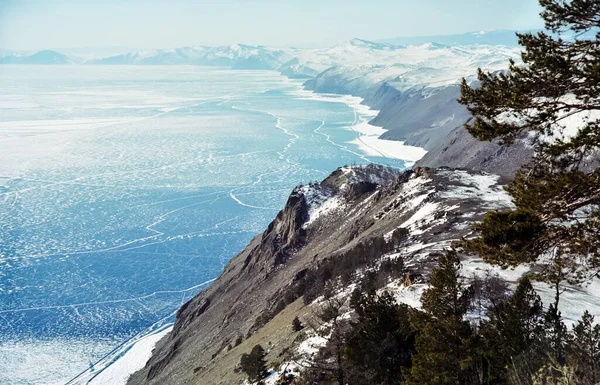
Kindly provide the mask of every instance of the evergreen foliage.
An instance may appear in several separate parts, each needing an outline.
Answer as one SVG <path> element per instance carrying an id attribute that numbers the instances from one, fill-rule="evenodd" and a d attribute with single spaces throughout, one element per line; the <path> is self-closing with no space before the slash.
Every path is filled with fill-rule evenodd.
<path id="1" fill-rule="evenodd" d="M 552 361 L 561 365 L 565 364 L 566 347 L 568 343 L 568 332 L 561 315 L 560 311 L 552 304 L 550 304 L 545 314 L 544 321 L 545 346 L 549 357 Z"/>
<path id="2" fill-rule="evenodd" d="M 293 383 L 301 385 L 316 384 L 380 385 L 388 384 L 533 385 L 588 385 L 597 383 L 600 376 L 600 326 L 594 324 L 594 317 L 587 311 L 572 332 L 568 331 L 560 315 L 551 304 L 546 311 L 528 276 L 522 277 L 513 293 L 507 294 L 505 288 L 497 287 L 493 278 L 481 286 L 491 285 L 494 289 L 482 297 L 486 310 L 477 329 L 466 317 L 473 291 L 472 286 L 465 287 L 459 278 L 460 263 L 455 252 L 450 251 L 440 257 L 439 266 L 432 271 L 430 288 L 422 294 L 422 312 L 397 303 L 390 294 L 355 290 L 352 295 L 353 318 L 347 325 L 342 322 L 342 302 L 329 298 L 319 315 L 320 325 L 331 325 L 324 330 L 311 325 L 314 332 L 329 339 L 329 343 L 311 358 L 311 363 Z"/>
<path id="3" fill-rule="evenodd" d="M 568 348 L 567 359 L 569 365 L 575 369 L 575 374 L 578 379 L 580 384 L 597 384 L 600 380 L 600 325 L 594 325 L 594 318 L 587 310 L 578 324 L 574 327 L 573 334 L 573 338 Z"/>
<path id="4" fill-rule="evenodd" d="M 508 189 L 517 207 L 512 211 L 490 213 L 476 229 L 482 236 L 466 244 L 489 262 L 507 266 L 536 262 L 544 265 L 544 269 L 538 274 L 538 278 L 554 284 L 564 281 L 581 282 L 600 272 L 600 155 L 600 31 L 600 6 L 597 0 L 539 0 L 544 10 L 541 15 L 548 29 L 554 33 L 518 34 L 520 43 L 524 48 L 522 65 L 511 61 L 508 73 L 478 73 L 479 85 L 471 86 L 463 79 L 459 101 L 467 106 L 475 119 L 465 126 L 473 136 L 483 140 L 497 140 L 509 144 L 524 137 L 533 138 L 536 154 L 532 162 L 520 170 Z M 576 132 L 566 132 L 566 123 L 575 119 L 580 121 Z"/>
<path id="5" fill-rule="evenodd" d="M 481 332 L 484 343 L 484 356 L 486 363 L 487 371 L 486 375 L 490 383 L 506 383 L 511 378 L 515 380 L 529 377 L 539 369 L 541 359 L 544 353 L 541 348 L 540 339 L 543 334 L 544 311 L 541 299 L 533 289 L 529 277 L 525 276 L 519 282 L 514 293 L 509 299 L 490 306 L 487 314 L 488 320 L 482 325 Z"/>
<path id="6" fill-rule="evenodd" d="M 416 331 L 416 341 L 415 345 L 417 354 L 413 358 L 408 383 L 414 385 L 437 385 L 448 384 L 456 385 L 468 383 L 473 373 L 473 361 L 469 349 L 472 342 L 473 335 L 470 323 L 464 319 L 469 308 L 472 292 L 469 288 L 464 287 L 459 279 L 460 264 L 457 253 L 453 250 L 445 253 L 439 259 L 437 268 L 432 271 L 430 283 L 430 288 L 423 293 L 421 300 L 423 312 L 414 312 L 411 317 L 411 324 Z"/>
<path id="7" fill-rule="evenodd" d="M 387 292 L 379 296 L 371 293 L 360 297 L 354 305 L 357 319 L 351 322 L 351 328 L 344 351 L 344 357 L 349 374 L 349 384 L 363 385 L 374 384 L 386 385 L 401 384 L 403 380 L 402 370 L 410 367 L 411 357 L 414 352 L 414 334 L 410 327 L 408 306 L 397 304 L 392 296 Z"/>
<path id="8" fill-rule="evenodd" d="M 304 327 L 304 326 L 301 322 L 297 316 L 293 319 L 292 323 L 292 327 L 295 332 L 301 331 Z"/>
<path id="9" fill-rule="evenodd" d="M 241 356 L 240 363 L 242 371 L 248 375 L 249 380 L 253 382 L 262 380 L 268 375 L 266 359 L 265 361 L 266 353 L 264 349 L 263 349 L 261 345 L 257 344 L 253 348 L 249 354 L 245 353 Z"/>

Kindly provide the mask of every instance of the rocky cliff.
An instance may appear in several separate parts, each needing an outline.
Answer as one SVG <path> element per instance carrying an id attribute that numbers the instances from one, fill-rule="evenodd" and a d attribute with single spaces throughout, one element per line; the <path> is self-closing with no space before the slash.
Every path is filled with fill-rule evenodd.
<path id="1" fill-rule="evenodd" d="M 435 255 L 452 241 L 469 234 L 471 224 L 489 210 L 510 207 L 511 203 L 502 187 L 504 179 L 495 175 L 457 170 L 420 168 L 403 172 L 378 166 L 339 168 L 321 183 L 298 187 L 293 190 L 285 206 L 264 232 L 252 240 L 245 250 L 231 260 L 217 280 L 206 290 L 187 303 L 179 310 L 173 331 L 159 343 L 145 368 L 130 377 L 129 384 L 233 384 L 242 382 L 243 376 L 235 371 L 241 353 L 248 351 L 255 342 L 270 347 L 269 360 L 280 363 L 293 357 L 301 341 L 291 337 L 290 327 L 293 316 L 309 312 L 311 300 L 305 306 L 297 289 L 306 276 L 324 266 L 333 266 L 334 273 L 340 267 L 335 265 L 353 253 L 361 256 L 362 265 L 351 269 L 363 269 L 366 265 L 401 256 L 410 271 L 426 276 L 435 260 Z M 332 283 L 338 282 L 333 272 L 330 278 Z M 471 266 L 478 266 L 480 262 L 474 261 Z"/>

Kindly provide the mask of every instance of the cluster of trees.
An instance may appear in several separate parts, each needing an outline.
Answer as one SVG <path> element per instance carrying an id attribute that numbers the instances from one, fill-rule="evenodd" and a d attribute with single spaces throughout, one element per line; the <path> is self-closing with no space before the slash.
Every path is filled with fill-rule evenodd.
<path id="1" fill-rule="evenodd" d="M 356 317 L 344 323 L 342 299 L 331 299 L 326 303 L 321 320 L 327 321 L 333 330 L 326 330 L 330 342 L 312 360 L 294 384 L 383 385 L 401 384 L 422 385 L 469 385 L 498 384 L 533 385 L 551 384 L 590 385 L 600 382 L 600 325 L 594 325 L 594 317 L 587 311 L 572 330 L 568 330 L 557 310 L 551 305 L 545 309 L 528 276 L 521 279 L 513 293 L 502 290 L 485 290 L 485 286 L 495 288 L 494 277 L 480 285 L 478 294 L 474 285 L 465 285 L 459 277 L 460 263 L 456 252 L 450 251 L 440 257 L 438 267 L 433 270 L 429 288 L 423 293 L 420 311 L 397 303 L 389 293 L 377 294 L 373 291 L 356 295 L 351 305 Z M 474 309 L 483 303 L 483 317 L 475 317 Z"/>
<path id="2" fill-rule="evenodd" d="M 316 323 L 308 322 L 312 331 L 328 338 L 328 343 L 317 354 L 302 362 L 303 372 L 299 379 L 287 374 L 282 382 L 301 385 L 322 384 L 353 385 L 436 385 L 440 384 L 457 385 L 507 384 L 522 385 L 591 385 L 600 382 L 600 325 L 594 324 L 594 317 L 587 310 L 580 321 L 569 331 L 559 312 L 551 305 L 545 308 L 539 296 L 534 290 L 529 275 L 521 278 L 515 290 L 510 294 L 495 276 L 485 277 L 468 285 L 459 277 L 460 263 L 456 251 L 450 251 L 440 256 L 437 267 L 432 271 L 429 288 L 422 295 L 420 310 L 396 302 L 392 295 L 386 292 L 355 290 L 350 300 L 333 296 L 325 299 L 325 304 L 316 315 Z M 241 357 L 241 368 L 252 381 L 262 381 L 267 375 L 266 352 L 257 344 L 250 353 Z M 303 326 L 296 317 L 292 325 L 294 331 L 302 330 Z M 351 307 L 355 315 L 351 320 L 344 316 Z"/>

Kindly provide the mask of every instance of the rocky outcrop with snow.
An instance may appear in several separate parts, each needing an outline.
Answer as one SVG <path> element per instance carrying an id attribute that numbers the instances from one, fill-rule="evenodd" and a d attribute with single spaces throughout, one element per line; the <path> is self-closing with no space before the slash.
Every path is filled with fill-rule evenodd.
<path id="1" fill-rule="evenodd" d="M 207 289 L 182 307 L 172 332 L 157 344 L 153 355 L 144 368 L 131 377 L 129 384 L 228 384 L 241 383 L 244 377 L 235 370 L 240 354 L 251 349 L 252 344 L 259 343 L 266 347 L 272 342 L 277 355 L 272 358 L 282 362 L 297 349 L 298 344 L 287 330 L 295 313 L 305 311 L 301 299 L 287 306 L 280 316 L 272 319 L 264 315 L 272 314 L 284 298 L 287 290 L 310 270 L 316 268 L 326 261 L 370 245 L 380 245 L 381 251 L 372 247 L 369 252 L 374 261 L 401 256 L 410 270 L 426 277 L 436 262 L 438 253 L 454 241 L 470 234 L 472 224 L 480 220 L 488 210 L 512 208 L 511 199 L 503 188 L 503 178 L 492 174 L 459 170 L 419 168 L 403 172 L 379 166 L 341 167 L 323 181 L 295 188 L 285 206 L 264 233 L 253 239 L 243 252 L 230 261 L 219 278 Z M 410 303 L 417 303 L 421 285 L 408 290 L 395 282 L 398 298 Z M 468 260 L 469 273 L 488 268 L 479 260 Z M 394 234 L 400 228 L 408 235 L 401 243 L 395 245 Z M 238 347 L 234 344 L 241 336 L 244 342 Z"/>

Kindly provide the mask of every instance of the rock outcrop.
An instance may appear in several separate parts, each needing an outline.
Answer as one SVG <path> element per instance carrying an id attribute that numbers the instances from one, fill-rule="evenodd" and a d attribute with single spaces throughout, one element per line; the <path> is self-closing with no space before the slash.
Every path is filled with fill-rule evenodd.
<path id="1" fill-rule="evenodd" d="M 129 384 L 155 384 L 168 385 L 199 384 L 208 385 L 241 383 L 242 376 L 234 371 L 240 355 L 233 346 L 238 341 L 267 333 L 265 338 L 271 341 L 272 335 L 263 330 L 268 329 L 273 315 L 282 310 L 277 308 L 284 299 L 286 290 L 310 270 L 318 268 L 323 262 L 355 250 L 362 250 L 373 260 L 394 254 L 402 256 L 412 271 L 426 275 L 435 261 L 434 255 L 453 241 L 469 233 L 469 224 L 480 219 L 488 209 L 510 207 L 510 200 L 502 188 L 502 178 L 493 175 L 445 169 L 438 170 L 423 168 L 402 172 L 380 166 L 341 167 L 320 183 L 294 188 L 285 206 L 264 233 L 254 238 L 241 254 L 231 260 L 217 280 L 206 290 L 187 303 L 179 310 L 173 331 L 159 342 L 145 368 L 131 376 Z M 393 234 L 401 227 L 408 235 L 397 243 Z M 290 352 L 292 345 L 283 347 Z"/>

